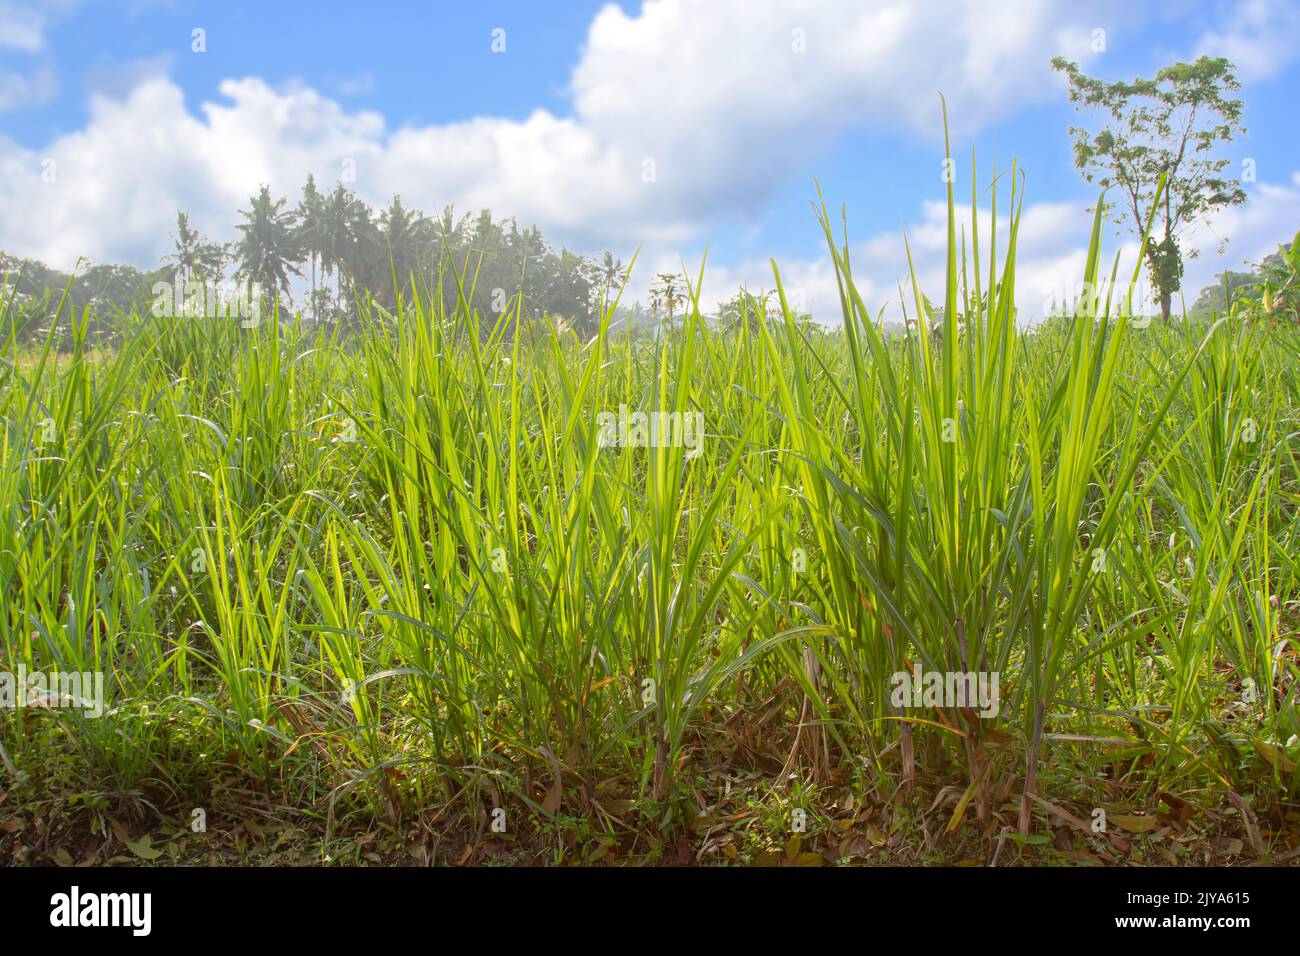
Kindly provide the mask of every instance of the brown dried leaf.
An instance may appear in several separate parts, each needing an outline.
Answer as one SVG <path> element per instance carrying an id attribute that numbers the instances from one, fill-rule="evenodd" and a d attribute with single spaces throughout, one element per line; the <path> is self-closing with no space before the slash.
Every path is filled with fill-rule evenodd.
<path id="1" fill-rule="evenodd" d="M 1107 821 L 1131 833 L 1145 833 L 1154 830 L 1159 822 L 1155 816 L 1142 816 L 1118 814 L 1108 816 Z"/>

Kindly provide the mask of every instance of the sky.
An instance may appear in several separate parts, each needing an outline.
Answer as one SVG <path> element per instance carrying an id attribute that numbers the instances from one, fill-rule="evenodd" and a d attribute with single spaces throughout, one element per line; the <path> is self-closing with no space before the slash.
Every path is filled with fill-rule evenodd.
<path id="1" fill-rule="evenodd" d="M 1299 0 L 1074 0 L 693 0 L 419 3 L 116 0 L 0 0 L 0 250 L 69 270 L 81 259 L 154 268 L 171 247 L 178 208 L 213 239 L 233 239 L 238 210 L 263 183 L 295 203 L 309 171 L 323 187 L 341 180 L 376 207 L 398 192 L 407 207 L 468 212 L 482 208 L 538 226 L 552 243 L 585 254 L 639 255 L 628 294 L 643 297 L 655 273 L 705 270 L 704 302 L 772 288 L 774 258 L 790 298 L 828 323 L 839 313 L 833 273 L 813 208 L 818 186 L 836 219 L 845 207 L 855 275 L 867 304 L 895 320 L 911 248 L 922 290 L 941 299 L 946 226 L 941 92 L 947 101 L 962 222 L 968 222 L 973 149 L 981 226 L 987 229 L 992 175 L 1017 161 L 1025 186 L 1016 296 L 1026 316 L 1078 289 L 1097 190 L 1074 169 L 1068 129 L 1078 119 L 1050 59 L 1061 53 L 1104 80 L 1131 79 L 1204 53 L 1229 57 L 1238 67 L 1247 132 L 1222 149 L 1234 172 L 1253 169 L 1246 205 L 1221 212 L 1185 237 L 1187 302 L 1220 271 L 1262 258 L 1300 229 Z M 1118 226 L 1107 231 L 1107 254 L 1134 255 L 1134 238 Z"/>

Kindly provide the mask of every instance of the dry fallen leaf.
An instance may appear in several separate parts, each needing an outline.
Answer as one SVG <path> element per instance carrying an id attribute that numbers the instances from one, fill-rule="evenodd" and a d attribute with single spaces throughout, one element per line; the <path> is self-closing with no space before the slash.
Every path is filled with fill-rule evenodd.
<path id="1" fill-rule="evenodd" d="M 156 859 L 161 855 L 162 851 L 152 846 L 152 836 L 148 834 L 144 834 L 138 841 L 133 842 L 127 841 L 123 841 L 128 849 L 138 857 L 147 861 L 152 861 Z"/>
<path id="2" fill-rule="evenodd" d="M 1285 774 L 1294 774 L 1297 769 L 1297 763 L 1291 759 L 1283 749 L 1256 736 L 1252 741 L 1258 753 L 1275 768 Z"/>
<path id="3" fill-rule="evenodd" d="M 1227 838 L 1217 842 L 1226 856 L 1235 856 L 1241 853 L 1244 848 L 1244 844 L 1242 840 L 1235 838 Z"/>
<path id="4" fill-rule="evenodd" d="M 1196 815 L 1196 809 L 1194 805 L 1172 794 L 1165 792 L 1160 792 L 1159 799 L 1169 807 L 1168 815 L 1177 823 L 1186 823 Z"/>
<path id="5" fill-rule="evenodd" d="M 558 776 L 542 801 L 542 808 L 548 814 L 554 814 L 559 810 L 562 799 L 562 785 Z"/>
<path id="6" fill-rule="evenodd" d="M 699 834 L 707 831 L 718 824 L 718 819 L 713 815 L 707 812 L 702 812 L 690 819 L 690 826 L 693 832 Z"/>
<path id="7" fill-rule="evenodd" d="M 1155 816 L 1143 816 L 1114 814 L 1107 817 L 1107 821 L 1131 833 L 1142 833 L 1149 832 L 1156 828 L 1159 822 Z"/>

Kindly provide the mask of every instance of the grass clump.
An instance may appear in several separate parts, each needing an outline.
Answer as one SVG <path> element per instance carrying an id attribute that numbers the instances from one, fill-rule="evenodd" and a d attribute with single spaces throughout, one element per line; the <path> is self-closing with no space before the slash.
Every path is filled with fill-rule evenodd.
<path id="1" fill-rule="evenodd" d="M 283 317 L 249 328 L 217 320 L 125 315 L 120 349 L 92 351 L 79 316 L 67 352 L 23 344 L 11 296 L 0 344 L 0 578 L 3 669 L 103 672 L 107 711 L 97 719 L 69 707 L 20 707 L 0 715 L 9 817 L 28 820 L 40 777 L 109 847 L 119 817 L 191 842 L 190 807 L 212 807 L 232 850 L 279 819 L 331 860 L 387 859 L 366 841 L 339 849 L 346 834 L 382 832 L 390 850 L 424 860 L 884 862 L 1038 859 L 1051 852 L 1087 862 L 1283 859 L 1297 852 L 1297 430 L 1300 417 L 1300 333 L 1234 316 L 1137 327 L 1125 307 L 1129 277 L 1102 259 L 1100 203 L 1083 278 L 1097 306 L 1034 329 L 1018 327 L 1014 302 L 1021 191 L 1013 168 L 1008 222 L 980 225 L 972 191 L 972 235 L 959 238 L 950 186 L 948 260 L 940 315 L 913 281 L 910 336 L 887 336 L 855 285 L 847 241 L 819 209 L 840 296 L 843 324 L 823 329 L 797 321 L 780 284 L 773 305 L 742 296 L 739 320 L 719 330 L 701 316 L 697 277 L 681 325 L 648 341 L 610 330 L 613 302 L 593 338 L 530 324 L 518 298 L 490 325 L 469 308 L 473 275 L 448 263 L 441 286 L 368 312 L 347 336 Z M 896 700 L 896 674 L 997 674 L 996 708 Z M 700 417 L 704 440 L 608 444 L 598 422 L 621 409 Z M 0 838 L 28 855 L 32 846 L 19 828 Z"/>

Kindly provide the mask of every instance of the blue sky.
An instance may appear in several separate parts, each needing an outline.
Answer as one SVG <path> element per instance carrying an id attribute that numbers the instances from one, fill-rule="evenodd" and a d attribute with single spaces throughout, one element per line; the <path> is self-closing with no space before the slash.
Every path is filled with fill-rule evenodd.
<path id="1" fill-rule="evenodd" d="M 652 2 L 318 3 L 0 0 L 0 249 L 69 268 L 79 256 L 151 267 L 168 248 L 177 207 L 217 239 L 232 236 L 236 208 L 262 181 L 295 200 L 307 170 L 327 184 L 352 169 L 351 186 L 376 205 L 395 192 L 428 213 L 450 203 L 463 212 L 483 206 L 539 225 L 552 241 L 586 253 L 642 251 L 635 292 L 657 271 L 697 266 L 707 244 L 706 299 L 724 299 L 739 285 L 771 287 L 770 256 L 819 317 L 834 297 L 809 202 L 816 178 L 833 207 L 845 202 L 868 300 L 884 306 L 906 269 L 901 240 L 905 230 L 920 261 L 921 283 L 932 288 L 942 246 L 938 90 L 949 100 L 960 195 L 969 196 L 967 158 L 973 145 L 984 171 L 1018 157 L 1029 185 L 1022 239 L 1024 294 L 1031 303 L 1079 274 L 1093 193 L 1072 167 L 1067 128 L 1075 117 L 1048 59 L 1065 52 L 1105 79 L 1132 77 L 1205 51 L 1232 57 L 1243 80 L 1247 133 L 1223 154 L 1257 164 L 1249 205 L 1224 214 L 1186 241 L 1203 254 L 1188 267 L 1189 288 L 1244 259 L 1257 259 L 1300 227 L 1300 172 L 1294 104 L 1300 78 L 1300 10 L 1283 0 L 1079 4 L 1046 0 L 907 3 L 821 0 L 659 0 Z M 205 51 L 193 51 L 193 30 L 202 29 Z"/>

